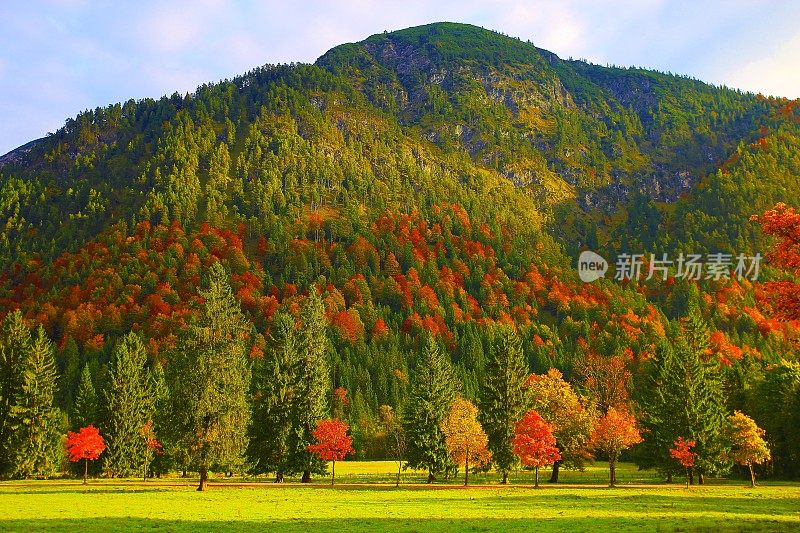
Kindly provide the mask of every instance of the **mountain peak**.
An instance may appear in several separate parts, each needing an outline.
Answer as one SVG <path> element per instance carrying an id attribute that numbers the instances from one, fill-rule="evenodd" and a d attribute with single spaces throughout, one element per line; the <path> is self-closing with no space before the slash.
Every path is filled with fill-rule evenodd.
<path id="1" fill-rule="evenodd" d="M 341 45 L 330 50 L 317 60 L 317 64 L 333 70 L 353 66 L 363 68 L 369 60 L 369 56 L 381 63 L 394 63 L 393 59 L 407 60 L 409 55 L 413 55 L 415 59 L 439 65 L 455 62 L 472 61 L 482 64 L 535 64 L 543 61 L 539 51 L 533 44 L 484 28 L 468 24 L 448 22 L 439 22 L 373 35 L 360 42 Z"/>

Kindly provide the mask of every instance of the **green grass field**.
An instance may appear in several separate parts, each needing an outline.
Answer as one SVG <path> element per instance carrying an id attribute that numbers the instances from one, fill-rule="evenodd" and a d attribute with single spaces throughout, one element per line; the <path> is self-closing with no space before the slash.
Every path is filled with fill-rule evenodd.
<path id="1" fill-rule="evenodd" d="M 218 480 L 204 493 L 196 493 L 193 480 L 175 478 L 146 481 L 94 480 L 87 487 L 74 480 L 15 482 L 0 483 L 0 529 L 19 531 L 121 531 L 140 530 L 201 531 L 273 529 L 283 531 L 464 531 L 594 530 L 721 531 L 779 531 L 800 529 L 800 484 L 765 484 L 752 490 L 743 482 L 714 483 L 685 489 L 682 484 L 624 484 L 612 490 L 586 482 L 594 470 L 588 470 L 583 487 L 574 479 L 557 488 L 544 483 L 541 490 L 518 484 L 507 487 L 481 484 L 465 489 L 453 483 L 427 487 L 412 483 L 396 490 L 390 483 L 364 483 L 389 478 L 391 463 L 348 462 L 337 465 L 342 484 L 332 488 L 322 478 L 311 486 Z M 633 475 L 633 468 L 623 465 L 621 476 Z M 484 481 L 477 475 L 476 484 Z"/>

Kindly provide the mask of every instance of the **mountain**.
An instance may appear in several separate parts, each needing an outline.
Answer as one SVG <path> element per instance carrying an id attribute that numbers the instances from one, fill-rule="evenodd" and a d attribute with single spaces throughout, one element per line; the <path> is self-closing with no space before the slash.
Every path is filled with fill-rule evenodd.
<path id="1" fill-rule="evenodd" d="M 571 265 L 578 250 L 589 247 L 607 256 L 617 252 L 763 253 L 769 243 L 749 217 L 779 202 L 800 205 L 800 119 L 795 102 L 712 86 L 691 78 L 634 68 L 604 67 L 558 57 L 527 42 L 465 24 L 439 23 L 374 36 L 330 50 L 314 63 L 260 67 L 233 79 L 199 87 L 195 93 L 121 103 L 81 113 L 54 134 L 0 157 L 0 311 L 20 308 L 31 322 L 42 323 L 60 347 L 64 405 L 69 405 L 83 363 L 101 377 L 115 338 L 133 329 L 146 335 L 151 356 L 167 362 L 177 333 L 193 315 L 199 281 L 212 261 L 224 261 L 241 304 L 257 330 L 250 355 L 257 359 L 268 349 L 271 318 L 279 307 L 296 313 L 298 302 L 312 289 L 323 293 L 331 326 L 333 381 L 351 391 L 353 420 L 373 418 L 380 403 L 401 404 L 420 332 L 431 331 L 449 348 L 468 396 L 475 396 L 494 323 L 514 323 L 522 333 L 531 370 L 559 366 L 569 377 L 584 354 L 626 355 L 633 369 L 652 355 L 670 320 L 696 303 L 710 324 L 739 354 L 765 365 L 793 350 L 756 309 L 750 283 L 654 284 L 580 283 Z"/>

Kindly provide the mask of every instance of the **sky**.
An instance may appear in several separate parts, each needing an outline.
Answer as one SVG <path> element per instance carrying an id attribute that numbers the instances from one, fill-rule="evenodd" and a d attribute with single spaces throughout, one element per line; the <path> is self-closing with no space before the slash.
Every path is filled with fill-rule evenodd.
<path id="1" fill-rule="evenodd" d="M 297 0 L 227 1 L 217 0 L 110 2 L 85 0 L 0 0 L 0 154 L 55 130 L 83 110 L 122 101 L 195 90 L 198 85 L 229 78 L 266 63 L 311 62 L 337 44 L 360 41 L 372 34 L 439 21 L 467 22 L 530 41 L 563 57 L 581 58 L 600 64 L 643 67 L 689 75 L 708 82 L 770 95 L 800 98 L 800 1 L 729 0 L 725 1 L 608 0 L 506 0 L 370 1 L 366 0 L 308 1 Z"/>

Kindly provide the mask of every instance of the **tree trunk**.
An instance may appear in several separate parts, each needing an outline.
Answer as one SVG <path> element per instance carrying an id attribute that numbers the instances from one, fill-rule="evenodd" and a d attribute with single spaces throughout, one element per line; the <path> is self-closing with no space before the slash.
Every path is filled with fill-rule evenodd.
<path id="1" fill-rule="evenodd" d="M 690 471 L 687 467 L 686 472 L 686 489 L 690 488 L 689 487 L 689 473 Z"/>
<path id="2" fill-rule="evenodd" d="M 670 470 L 668 473 L 667 471 L 667 478 L 666 482 L 668 483 L 672 483 L 673 481 L 673 474 Z"/>
<path id="3" fill-rule="evenodd" d="M 311 483 L 311 474 L 310 470 L 305 470 L 303 473 L 301 480 L 301 483 Z"/>
<path id="4" fill-rule="evenodd" d="M 332 478 L 331 485 L 334 485 L 335 479 L 335 466 L 336 460 L 332 461 Z"/>
<path id="5" fill-rule="evenodd" d="M 751 480 L 751 487 L 755 487 L 755 476 L 752 464 L 748 464 L 749 471 Z"/>
<path id="6" fill-rule="evenodd" d="M 502 475 L 502 479 L 501 484 L 507 484 L 508 482 L 508 472 L 504 470 L 503 469 Z"/>
<path id="7" fill-rule="evenodd" d="M 432 484 L 435 479 L 436 479 L 435 476 L 432 471 L 429 470 L 429 473 L 427 481 L 428 484 Z"/>
<path id="8" fill-rule="evenodd" d="M 88 470 L 88 460 L 89 459 L 85 458 L 85 466 L 83 478 L 83 483 L 84 485 L 87 484 Z"/>
<path id="9" fill-rule="evenodd" d="M 398 468 L 396 482 L 396 487 L 399 487 L 402 464 L 402 461 L 398 461 Z"/>
<path id="10" fill-rule="evenodd" d="M 557 460 L 559 461 L 554 462 L 550 479 L 549 478 L 549 483 L 558 483 L 561 460 Z"/>
<path id="11" fill-rule="evenodd" d="M 283 483 L 284 481 L 284 474 L 281 472 L 276 472 L 275 481 L 273 482 L 278 483 Z"/>
<path id="12" fill-rule="evenodd" d="M 616 472 L 615 467 L 616 469 L 616 463 L 615 459 L 610 458 L 609 461 L 610 474 L 609 481 L 609 487 L 614 487 L 616 482 Z"/>
<path id="13" fill-rule="evenodd" d="M 198 487 L 196 491 L 205 491 L 207 487 L 208 483 L 208 474 L 206 466 L 202 465 L 199 470 L 200 478 Z"/>
<path id="14" fill-rule="evenodd" d="M 537 465 L 535 468 L 535 488 L 538 488 L 539 486 L 539 468 Z"/>
<path id="15" fill-rule="evenodd" d="M 185 467 L 182 469 L 182 473 L 181 477 L 184 478 L 188 477 L 187 470 Z"/>
<path id="16" fill-rule="evenodd" d="M 693 469 L 690 468 L 688 472 L 689 480 L 690 485 L 694 485 L 694 473 Z"/>
<path id="17" fill-rule="evenodd" d="M 704 483 L 704 474 L 701 472 L 699 472 L 698 475 L 698 483 L 699 485 L 703 485 Z"/>
<path id="18" fill-rule="evenodd" d="M 468 478 L 469 468 L 469 464 L 468 457 L 465 461 L 465 478 L 464 485 L 465 487 L 468 486 Z"/>

